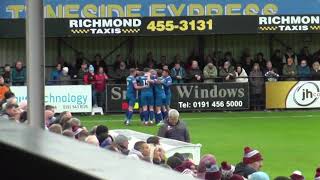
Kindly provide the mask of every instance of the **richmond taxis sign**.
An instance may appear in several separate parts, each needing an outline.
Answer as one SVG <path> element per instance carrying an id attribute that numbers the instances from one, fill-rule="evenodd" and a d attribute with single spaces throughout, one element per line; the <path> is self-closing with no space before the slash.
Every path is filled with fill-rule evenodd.
<path id="1" fill-rule="evenodd" d="M 287 15 L 289 16 L 260 16 L 259 19 L 259 25 L 258 29 L 262 32 L 297 32 L 316 31 L 320 31 L 320 16 L 316 15 L 300 16 L 293 16 Z"/>
<path id="2" fill-rule="evenodd" d="M 136 18 L 131 19 L 123 18 L 124 19 L 117 18 L 115 19 L 70 19 L 69 21 L 69 25 L 70 31 L 74 34 L 90 34 L 94 35 L 105 34 L 113 34 L 132 33 L 139 32 L 141 27 L 142 21 L 141 19 L 134 19 Z"/>

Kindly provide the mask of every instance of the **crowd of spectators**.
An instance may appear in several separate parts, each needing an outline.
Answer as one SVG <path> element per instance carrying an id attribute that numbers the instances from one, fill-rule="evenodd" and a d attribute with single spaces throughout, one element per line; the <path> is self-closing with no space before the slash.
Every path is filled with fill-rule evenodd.
<path id="1" fill-rule="evenodd" d="M 169 111 L 167 122 L 159 128 L 158 136 L 152 136 L 144 141 L 140 141 L 134 142 L 132 149 L 129 149 L 129 141 L 131 137 L 126 136 L 121 134 L 113 135 L 109 133 L 109 128 L 104 125 L 98 125 L 89 130 L 81 124 L 81 120 L 75 117 L 69 112 L 66 111 L 56 115 L 54 106 L 47 105 L 45 112 L 45 127 L 46 131 L 89 144 L 98 148 L 102 148 L 108 151 L 121 154 L 129 159 L 140 161 L 144 161 L 148 163 L 175 171 L 183 175 L 192 177 L 197 179 L 210 180 L 270 180 L 268 174 L 262 171 L 263 163 L 263 158 L 262 153 L 249 147 L 245 147 L 242 159 L 238 164 L 233 165 L 223 161 L 219 164 L 215 156 L 211 154 L 204 155 L 200 160 L 199 164 L 195 164 L 194 161 L 185 154 L 176 153 L 170 157 L 166 157 L 166 153 L 162 146 L 161 140 L 159 136 L 187 142 L 190 141 L 189 133 L 179 116 L 179 112 L 173 109 Z M 18 123 L 27 123 L 26 115 L 27 109 L 27 102 L 17 105 L 12 93 L 12 97 L 3 104 L 3 109 L 0 118 L 2 120 L 16 121 Z M 305 180 L 304 176 L 300 171 L 296 170 L 290 176 L 280 176 L 273 179 L 277 180 Z M 317 168 L 315 178 L 316 180 L 320 178 L 320 168 Z"/>
<path id="2" fill-rule="evenodd" d="M 48 78 L 47 85 L 67 85 L 88 84 L 92 84 L 93 100 L 93 105 L 105 108 L 105 102 L 101 99 L 105 99 L 105 86 L 107 82 L 118 84 L 126 84 L 126 79 L 129 75 L 129 68 L 136 68 L 141 70 L 145 68 L 169 70 L 174 84 L 185 83 L 202 83 L 225 82 L 249 82 L 251 99 L 251 109 L 258 110 L 264 109 L 264 86 L 266 81 L 293 80 L 320 80 L 320 50 L 311 54 L 308 47 L 303 47 L 300 53 L 295 53 L 292 48 L 288 47 L 284 53 L 279 50 L 275 50 L 270 59 L 266 59 L 263 53 L 251 54 L 249 49 L 245 49 L 239 59 L 235 58 L 231 52 L 224 52 L 218 51 L 208 55 L 203 60 L 196 52 L 192 52 L 190 56 L 184 61 L 180 55 L 176 55 L 173 60 L 169 60 L 166 56 L 160 56 L 158 62 L 151 52 L 146 55 L 146 59 L 139 64 L 131 58 L 126 59 L 120 55 L 117 55 L 113 64 L 107 64 L 104 59 L 100 54 L 96 54 L 92 60 L 84 57 L 83 53 L 78 53 L 73 64 L 68 63 L 61 57 L 58 58 L 58 62 Z M 9 64 L 5 65 L 1 74 L 4 79 L 5 84 L 11 84 L 15 86 L 25 85 L 26 81 L 26 71 L 21 61 L 17 61 L 12 70 Z"/>

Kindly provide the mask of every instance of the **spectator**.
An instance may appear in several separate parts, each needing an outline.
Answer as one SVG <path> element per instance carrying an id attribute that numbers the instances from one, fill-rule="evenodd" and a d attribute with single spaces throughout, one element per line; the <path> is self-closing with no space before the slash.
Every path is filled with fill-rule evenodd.
<path id="1" fill-rule="evenodd" d="M 221 169 L 220 167 L 221 171 L 222 177 L 223 180 L 230 179 L 232 177 L 235 170 L 235 166 L 232 165 L 227 163 L 228 162 L 224 161 L 221 164 Z"/>
<path id="2" fill-rule="evenodd" d="M 320 65 L 318 61 L 315 61 L 312 66 L 311 75 L 312 75 L 312 79 L 315 80 L 320 80 Z"/>
<path id="3" fill-rule="evenodd" d="M 183 161 L 181 165 L 178 166 L 173 170 L 177 170 L 175 171 L 179 172 L 184 175 L 189 175 L 191 177 L 196 177 L 196 166 L 192 161 L 188 160 L 184 161 Z"/>
<path id="4" fill-rule="evenodd" d="M 311 76 L 311 72 L 306 60 L 301 60 L 300 66 L 298 66 L 298 71 L 299 79 L 303 81 L 304 80 L 309 80 Z"/>
<path id="5" fill-rule="evenodd" d="M 96 80 L 95 79 L 94 67 L 91 64 L 89 67 L 89 72 L 84 75 L 84 79 L 83 80 L 85 85 L 91 85 L 92 89 L 92 104 L 95 108 L 97 105 L 96 90 L 95 91 L 94 85 Z"/>
<path id="6" fill-rule="evenodd" d="M 215 156 L 211 155 L 212 154 L 207 154 L 202 157 L 198 166 L 197 173 L 197 177 L 200 179 L 205 179 L 206 166 L 216 165 L 214 164 L 216 164 L 216 160 Z"/>
<path id="7" fill-rule="evenodd" d="M 5 94 L 10 91 L 10 89 L 8 85 L 4 83 L 6 82 L 5 81 L 3 77 L 4 76 L 0 76 L 0 101 L 3 101 L 5 98 Z"/>
<path id="8" fill-rule="evenodd" d="M 207 65 L 205 66 L 203 70 L 204 82 L 207 83 L 211 83 L 215 82 L 215 79 L 213 78 L 216 78 L 218 74 L 216 66 L 215 67 L 212 61 L 209 61 Z"/>
<path id="9" fill-rule="evenodd" d="M 50 124 L 52 124 L 53 120 L 54 114 L 53 112 L 49 110 L 45 110 L 45 127 L 48 128 L 49 128 Z"/>
<path id="10" fill-rule="evenodd" d="M 74 133 L 70 130 L 64 130 L 62 133 L 63 136 L 69 137 L 73 139 L 75 138 L 74 135 Z"/>
<path id="11" fill-rule="evenodd" d="M 163 149 L 157 146 L 150 145 L 152 146 L 149 147 L 153 147 L 151 149 L 150 159 L 151 159 L 153 164 L 158 165 L 165 165 L 165 153 Z"/>
<path id="12" fill-rule="evenodd" d="M 183 67 L 182 68 L 179 62 L 176 62 L 173 68 L 171 69 L 171 73 L 170 73 L 173 80 L 173 83 L 177 84 L 184 83 L 184 78 L 185 80 L 186 73 Z"/>
<path id="13" fill-rule="evenodd" d="M 77 52 L 75 56 L 76 56 L 75 60 L 75 64 L 76 64 L 75 68 L 78 69 L 80 68 L 82 63 L 83 63 L 85 58 L 84 57 L 84 56 L 83 52 Z"/>
<path id="14" fill-rule="evenodd" d="M 293 59 L 289 57 L 287 60 L 287 64 L 284 65 L 282 73 L 284 77 L 285 76 L 286 76 L 285 80 L 289 81 L 296 80 L 296 78 L 297 74 L 298 74 L 296 65 L 294 64 Z"/>
<path id="15" fill-rule="evenodd" d="M 156 68 L 156 61 L 154 60 L 152 52 L 148 52 L 146 60 L 144 64 L 144 67 L 152 69 Z"/>
<path id="16" fill-rule="evenodd" d="M 86 143 L 91 144 L 95 146 L 99 147 L 99 142 L 97 138 L 95 138 L 97 137 L 93 135 L 89 135 L 85 140 Z"/>
<path id="17" fill-rule="evenodd" d="M 251 53 L 249 48 L 245 48 L 242 53 L 241 57 L 240 58 L 242 64 L 245 64 L 247 56 L 248 58 L 249 56 L 251 60 Z"/>
<path id="18" fill-rule="evenodd" d="M 293 64 L 297 65 L 298 63 L 298 59 L 296 55 L 291 47 L 288 47 L 286 52 L 283 57 L 282 62 L 284 64 L 288 63 L 288 59 L 291 58 L 293 63 Z"/>
<path id="19" fill-rule="evenodd" d="M 270 179 L 268 175 L 269 174 L 267 174 L 264 172 L 256 172 L 248 176 L 248 180 L 269 180 Z"/>
<path id="20" fill-rule="evenodd" d="M 170 157 L 167 159 L 167 165 L 169 165 L 171 169 L 174 169 L 182 164 L 184 160 L 174 155 Z"/>
<path id="21" fill-rule="evenodd" d="M 58 80 L 59 80 L 59 84 L 62 85 L 70 85 L 72 84 L 71 79 L 71 78 L 68 73 L 69 72 L 69 68 L 67 67 L 63 67 L 61 76 L 60 76 Z"/>
<path id="22" fill-rule="evenodd" d="M 152 162 L 150 160 L 150 150 L 149 146 L 146 142 L 142 141 L 139 141 L 135 143 L 134 148 L 135 149 L 130 150 L 128 157 L 136 160 L 143 160 L 148 162 Z"/>
<path id="23" fill-rule="evenodd" d="M 261 67 L 265 67 L 266 65 L 266 59 L 265 61 L 263 53 L 259 52 L 256 56 L 256 59 L 254 63 L 258 63 L 260 66 Z"/>
<path id="24" fill-rule="evenodd" d="M 231 65 L 229 61 L 226 61 L 224 64 L 223 68 L 221 69 L 220 70 L 219 75 L 222 79 L 222 81 L 227 82 L 231 82 L 235 80 L 235 76 L 234 67 L 232 66 Z"/>
<path id="25" fill-rule="evenodd" d="M 62 134 L 62 128 L 60 124 L 54 124 L 50 126 L 49 129 L 50 132 L 58 134 Z"/>
<path id="26" fill-rule="evenodd" d="M 104 69 L 103 67 L 99 67 L 98 73 L 96 74 L 95 75 L 95 81 L 96 81 L 94 85 L 95 87 L 94 86 L 96 93 L 97 103 L 99 107 L 103 107 L 103 109 L 105 109 L 105 105 L 106 83 L 107 79 L 108 81 L 108 76 L 105 74 Z"/>
<path id="27" fill-rule="evenodd" d="M 259 171 L 262 166 L 262 163 L 263 159 L 259 151 L 258 150 L 254 150 L 248 147 L 245 147 L 244 150 L 244 154 L 243 161 L 240 163 L 236 165 L 234 174 L 236 174 L 246 177 L 244 178 L 248 178 L 248 176 L 258 171 Z"/>
<path id="28" fill-rule="evenodd" d="M 58 63 L 55 68 L 56 68 L 56 69 L 52 71 L 50 76 L 50 80 L 52 80 L 52 83 L 49 84 L 60 84 L 56 81 L 60 80 L 60 76 L 62 75 L 62 65 L 59 63 Z"/>
<path id="29" fill-rule="evenodd" d="M 109 134 L 108 127 L 107 127 L 103 125 L 99 125 L 98 127 L 97 125 L 96 132 L 96 136 L 99 141 L 100 147 L 106 147 L 112 144 L 113 143 L 113 139 Z"/>
<path id="30" fill-rule="evenodd" d="M 182 58 L 178 53 L 174 58 L 173 62 L 170 64 L 170 67 L 171 69 L 174 68 L 174 67 L 176 63 L 180 64 L 181 67 L 184 67 L 185 66 L 182 60 Z"/>
<path id="31" fill-rule="evenodd" d="M 98 70 L 98 67 L 101 67 L 106 68 L 106 65 L 103 59 L 102 60 L 102 56 L 100 54 L 96 54 L 94 57 L 94 59 L 92 63 L 93 66 L 95 70 Z"/>
<path id="32" fill-rule="evenodd" d="M 88 72 L 88 66 L 86 62 L 83 62 L 81 65 L 80 70 L 79 68 L 76 76 L 78 80 L 78 84 L 84 84 L 83 81 L 85 74 L 89 73 Z"/>
<path id="33" fill-rule="evenodd" d="M 114 70 L 119 69 L 120 65 L 120 63 L 124 61 L 122 56 L 119 54 L 115 56 L 117 57 L 116 58 L 113 65 L 113 70 L 116 71 Z"/>
<path id="34" fill-rule="evenodd" d="M 271 61 L 267 61 L 266 65 L 266 69 L 264 71 L 264 76 L 266 77 L 267 81 L 277 81 L 279 76 L 278 72 L 277 74 L 277 69 L 272 67 L 274 66 L 273 65 Z"/>
<path id="35" fill-rule="evenodd" d="M 18 107 L 18 105 L 14 103 L 7 103 L 5 106 L 4 110 L 1 114 L 0 117 L 0 121 L 1 119 L 10 120 L 19 120 L 17 119 L 16 118 L 19 113 L 20 113 Z"/>
<path id="36" fill-rule="evenodd" d="M 167 64 L 167 60 L 166 56 L 162 55 L 160 58 L 160 62 L 157 66 L 158 69 L 162 69 L 164 65 L 165 67 Z"/>
<path id="37" fill-rule="evenodd" d="M 2 75 L 4 79 L 4 82 L 9 85 L 11 84 L 11 76 L 12 76 L 11 72 L 11 68 L 9 64 L 6 64 L 4 67 L 4 71 Z"/>
<path id="38" fill-rule="evenodd" d="M 188 79 L 190 83 L 194 83 L 201 82 L 203 78 L 203 74 L 199 67 L 199 66 L 197 61 L 192 61 L 192 64 L 190 69 L 187 74 L 186 79 Z"/>
<path id="39" fill-rule="evenodd" d="M 223 55 L 222 51 L 215 51 L 213 54 L 213 62 L 214 62 L 216 67 L 219 69 L 223 66 L 224 61 L 223 60 Z"/>
<path id="40" fill-rule="evenodd" d="M 277 72 L 281 73 L 282 71 L 282 58 L 281 51 L 279 49 L 275 50 L 275 51 L 271 58 L 271 61 L 274 67 L 275 69 L 276 67 Z"/>
<path id="41" fill-rule="evenodd" d="M 156 136 L 152 136 L 148 138 L 146 142 L 149 144 L 153 144 L 155 146 L 159 146 L 160 144 L 160 138 Z"/>
<path id="42" fill-rule="evenodd" d="M 261 70 L 260 71 L 260 67 L 258 63 L 255 63 L 253 67 L 253 69 L 250 73 L 250 88 L 251 99 L 252 105 L 254 110 L 258 110 L 262 108 L 263 104 L 263 97 L 264 81 L 264 77 Z"/>
<path id="43" fill-rule="evenodd" d="M 123 60 L 120 64 L 119 69 L 116 70 L 115 75 L 116 83 L 119 84 L 126 84 L 126 79 L 129 75 L 130 74 L 128 68 L 127 70 L 126 64 Z"/>
<path id="44" fill-rule="evenodd" d="M 296 171 L 293 172 L 290 176 L 291 180 L 304 180 L 305 179 L 304 176 L 303 176 L 301 171 L 296 170 Z"/>
<path id="45" fill-rule="evenodd" d="M 302 50 L 301 48 L 301 51 L 298 57 L 298 59 L 300 62 L 300 64 L 302 60 L 306 60 L 306 61 L 309 67 L 310 66 L 312 65 L 312 55 L 310 54 L 308 46 L 304 46 Z"/>
<path id="46" fill-rule="evenodd" d="M 238 82 L 248 82 L 248 76 L 246 72 L 239 63 L 236 67 L 235 76 L 236 77 L 235 81 Z"/>
<path id="47" fill-rule="evenodd" d="M 246 73 L 247 72 L 251 72 L 252 68 L 252 63 L 253 61 L 251 57 L 249 56 L 247 57 L 245 57 L 244 61 L 242 65 L 242 66 Z"/>
<path id="48" fill-rule="evenodd" d="M 170 73 L 169 66 L 168 65 L 164 65 L 161 69 L 164 70 L 169 70 Z"/>
<path id="49" fill-rule="evenodd" d="M 129 146 L 129 141 L 128 137 L 127 137 L 123 135 L 117 135 L 119 136 L 115 137 L 114 143 L 112 143 L 112 144 L 108 149 L 122 154 L 124 155 L 128 155 L 129 153 L 128 144 Z"/>
<path id="50" fill-rule="evenodd" d="M 248 180 L 242 176 L 241 176 L 237 174 L 233 174 L 233 176 L 228 180 Z"/>
<path id="51" fill-rule="evenodd" d="M 226 52 L 224 56 L 224 61 L 223 62 L 229 61 L 228 62 L 232 65 L 230 66 L 235 66 L 235 59 L 233 57 L 231 52 Z"/>
<path id="52" fill-rule="evenodd" d="M 207 167 L 205 176 L 205 180 L 221 180 L 222 175 L 221 174 L 219 167 L 216 165 L 212 165 L 208 167 Z"/>
<path id="53" fill-rule="evenodd" d="M 179 119 L 179 113 L 177 110 L 173 109 L 171 109 L 168 113 L 168 121 L 159 128 L 158 135 L 159 137 L 163 137 L 171 139 L 173 139 L 185 142 L 190 142 L 190 139 L 189 132 L 184 122 L 183 121 Z"/>
<path id="54" fill-rule="evenodd" d="M 319 180 L 320 178 L 320 167 L 319 167 L 316 169 L 315 180 Z"/>
<path id="55" fill-rule="evenodd" d="M 85 140 L 89 135 L 88 131 L 83 127 L 82 128 L 77 126 L 73 126 L 72 129 L 72 130 L 74 133 L 75 139 L 76 139 L 80 141 L 85 141 Z"/>
<path id="56" fill-rule="evenodd" d="M 23 69 L 23 65 L 21 61 L 17 61 L 15 65 L 15 69 L 13 69 L 12 74 L 12 85 L 15 86 L 23 86 L 25 84 L 26 80 L 26 72 L 24 67 Z"/>

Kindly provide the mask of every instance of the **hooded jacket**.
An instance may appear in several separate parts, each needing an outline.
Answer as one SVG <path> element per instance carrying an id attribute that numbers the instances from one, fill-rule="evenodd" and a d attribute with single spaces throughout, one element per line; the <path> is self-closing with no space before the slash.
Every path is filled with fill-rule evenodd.
<path id="1" fill-rule="evenodd" d="M 168 122 L 167 122 L 161 126 L 158 132 L 158 136 L 161 137 L 172 139 L 185 142 L 190 142 L 190 139 L 189 132 L 185 124 L 185 123 L 180 120 L 179 120 L 176 125 L 172 125 Z"/>
<path id="2" fill-rule="evenodd" d="M 237 174 L 242 176 L 246 178 L 248 178 L 249 175 L 255 173 L 256 171 L 256 170 L 250 167 L 242 162 L 238 164 L 237 164 L 235 168 L 234 174 Z"/>

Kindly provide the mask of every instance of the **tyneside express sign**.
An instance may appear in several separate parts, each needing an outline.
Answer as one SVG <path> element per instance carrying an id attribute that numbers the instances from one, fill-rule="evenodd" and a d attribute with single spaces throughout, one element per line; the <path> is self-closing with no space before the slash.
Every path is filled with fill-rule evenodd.
<path id="1" fill-rule="evenodd" d="M 157 0 L 147 0 L 143 1 L 139 0 L 92 0 L 88 1 L 82 0 L 44 0 L 44 15 L 48 18 L 86 18 L 109 17 L 148 17 L 171 16 L 201 16 L 224 15 L 272 15 L 295 14 L 299 15 L 308 14 L 320 14 L 320 1 L 316 0 L 217 0 L 213 1 L 207 0 L 190 0 L 186 1 L 168 0 L 163 1 Z M 5 18 L 9 19 L 14 18 L 25 18 L 26 15 L 25 0 L 0 0 L 0 18 Z"/>
<path id="2" fill-rule="evenodd" d="M 249 90 L 248 83 L 222 83 L 206 84 L 188 84 L 174 85 L 171 87 L 172 93 L 171 107 L 183 111 L 206 110 L 214 110 L 218 111 L 223 110 L 243 110 L 249 108 Z M 126 85 L 107 85 L 106 97 L 107 111 L 110 112 L 118 112 L 127 110 L 128 105 L 126 101 Z M 138 101 L 135 105 L 135 109 L 139 108 Z"/>
<path id="3" fill-rule="evenodd" d="M 168 35 L 193 35 L 228 34 L 245 34 L 268 33 L 316 33 L 320 32 L 320 15 L 277 15 L 273 16 L 190 16 L 168 17 L 139 17 L 131 18 L 127 17 L 117 18 L 76 18 L 66 19 L 62 18 L 58 19 L 46 19 L 46 37 L 79 37 L 102 36 L 145 36 Z M 25 23 L 24 19 L 8 20 L 0 19 L 0 37 L 25 37 Z"/>

